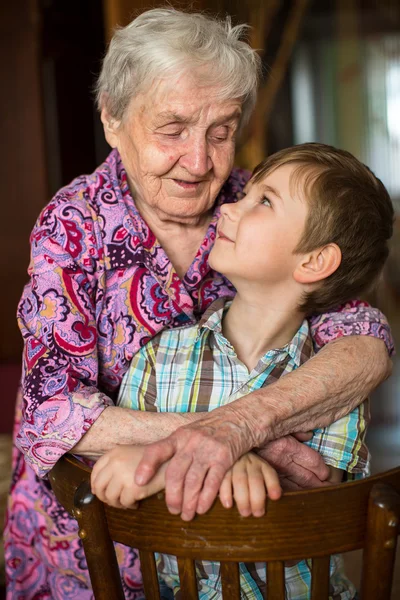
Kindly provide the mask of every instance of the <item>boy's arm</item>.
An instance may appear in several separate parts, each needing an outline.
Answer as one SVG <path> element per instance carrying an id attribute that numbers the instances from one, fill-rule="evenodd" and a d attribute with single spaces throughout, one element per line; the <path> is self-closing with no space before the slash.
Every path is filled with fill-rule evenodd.
<path id="1" fill-rule="evenodd" d="M 144 446 L 122 445 L 114 448 L 102 456 L 94 465 L 91 476 L 91 491 L 102 501 L 117 508 L 135 508 L 137 502 L 160 491 L 165 488 L 165 473 L 168 463 L 164 463 L 157 472 L 150 482 L 143 486 L 136 485 L 133 477 L 144 452 Z"/>
<path id="2" fill-rule="evenodd" d="M 338 484 L 342 482 L 343 480 L 343 475 L 344 471 L 335 467 L 330 466 L 329 468 L 330 474 L 327 480 L 326 481 L 331 484 Z"/>

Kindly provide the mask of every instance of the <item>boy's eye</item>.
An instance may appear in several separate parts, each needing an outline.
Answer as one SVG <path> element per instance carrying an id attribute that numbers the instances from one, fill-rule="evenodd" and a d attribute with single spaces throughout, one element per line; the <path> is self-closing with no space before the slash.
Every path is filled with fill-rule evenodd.
<path id="1" fill-rule="evenodd" d="M 262 204 L 266 206 L 271 207 L 272 205 L 271 201 L 266 197 L 264 196 L 261 201 Z"/>

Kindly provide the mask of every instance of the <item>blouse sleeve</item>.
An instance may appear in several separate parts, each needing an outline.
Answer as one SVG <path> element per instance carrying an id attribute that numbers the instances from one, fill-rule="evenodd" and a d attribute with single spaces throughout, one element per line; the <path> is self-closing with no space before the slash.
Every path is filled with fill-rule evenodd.
<path id="1" fill-rule="evenodd" d="M 49 205 L 43 212 L 31 235 L 31 262 L 29 268 L 30 281 L 25 288 L 18 309 L 18 321 L 24 340 L 22 388 L 23 398 L 21 426 L 16 438 L 16 444 L 25 456 L 26 460 L 39 476 L 44 476 L 64 453 L 68 452 L 83 436 L 105 408 L 112 404 L 112 400 L 98 390 L 98 367 L 96 317 L 96 308 L 102 300 L 102 250 L 101 236 L 96 231 L 95 214 L 83 203 L 66 201 L 61 198 Z"/>
<path id="2" fill-rule="evenodd" d="M 316 351 L 320 349 L 329 342 L 344 336 L 359 335 L 365 335 L 375 337 L 383 340 L 391 357 L 394 353 L 394 343 L 389 325 L 385 316 L 377 309 L 373 308 L 367 303 L 362 301 L 354 300 L 340 307 L 335 311 L 311 317 L 310 322 L 310 327 L 315 349 Z"/>

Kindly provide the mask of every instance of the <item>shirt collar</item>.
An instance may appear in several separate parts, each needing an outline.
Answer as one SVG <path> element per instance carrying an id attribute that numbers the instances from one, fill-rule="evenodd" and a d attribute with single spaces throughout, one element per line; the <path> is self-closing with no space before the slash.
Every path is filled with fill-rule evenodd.
<path id="1" fill-rule="evenodd" d="M 228 309 L 232 302 L 232 298 L 223 297 L 218 299 L 211 303 L 204 313 L 198 324 L 199 330 L 199 334 L 202 329 L 207 329 L 218 333 L 222 333 L 222 321 L 224 314 Z"/>
<path id="2" fill-rule="evenodd" d="M 269 350 L 261 359 L 269 362 L 273 356 L 276 358 L 280 355 L 284 356 L 289 355 L 297 368 L 313 355 L 313 347 L 309 325 L 307 319 L 304 319 L 298 330 L 290 342 L 281 348 Z M 218 335 L 222 335 L 222 322 L 224 314 L 229 308 L 233 299 L 223 298 L 219 298 L 210 305 L 204 313 L 198 324 L 198 336 L 202 335 L 202 330 L 207 329 Z"/>

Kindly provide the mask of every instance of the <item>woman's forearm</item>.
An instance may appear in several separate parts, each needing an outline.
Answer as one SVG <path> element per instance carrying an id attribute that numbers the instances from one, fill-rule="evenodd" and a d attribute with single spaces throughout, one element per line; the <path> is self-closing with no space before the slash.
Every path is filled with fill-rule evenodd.
<path id="1" fill-rule="evenodd" d="M 119 444 L 148 444 L 167 437 L 179 427 L 190 423 L 202 418 L 205 414 L 199 413 L 161 413 L 136 411 L 122 407 L 110 406 L 105 409 L 97 420 L 76 445 L 72 448 L 71 452 L 88 458 L 97 459 L 107 451 Z"/>
<path id="2" fill-rule="evenodd" d="M 362 402 L 391 372 L 391 363 L 384 344 L 381 340 L 367 336 L 349 336 L 330 343 L 297 370 L 281 378 L 275 383 L 249 395 L 226 407 L 236 413 L 237 422 L 246 421 L 254 436 L 253 442 L 255 446 L 261 446 L 266 442 L 292 433 L 325 427 L 347 414 Z"/>

